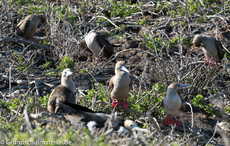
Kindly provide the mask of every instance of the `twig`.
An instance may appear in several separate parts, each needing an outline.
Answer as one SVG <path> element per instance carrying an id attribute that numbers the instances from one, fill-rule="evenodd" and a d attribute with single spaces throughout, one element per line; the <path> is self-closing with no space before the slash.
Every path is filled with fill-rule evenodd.
<path id="1" fill-rule="evenodd" d="M 193 130 L 194 124 L 193 113 L 193 109 L 190 103 L 186 102 L 185 104 L 189 105 L 190 106 L 191 114 L 192 119 L 191 120 L 192 125 L 191 126 L 191 132 Z"/>
<path id="2" fill-rule="evenodd" d="M 211 137 L 206 145 L 207 146 L 213 138 L 215 136 L 217 129 L 217 125 L 218 127 L 219 120 L 218 120 L 215 126 L 215 129 L 213 134 L 212 137 Z"/>
<path id="3" fill-rule="evenodd" d="M 3 38 L 1 41 L 0 39 L 0 43 L 7 42 L 11 42 L 22 43 L 34 45 L 34 46 L 43 48 L 48 49 L 50 49 L 49 46 L 40 44 L 32 41 L 28 41 L 23 39 L 14 38 L 10 37 L 7 37 Z"/>
<path id="4" fill-rule="evenodd" d="M 186 144 L 186 143 L 195 139 L 197 139 L 201 137 L 203 137 L 203 135 L 197 135 L 199 136 L 194 136 L 196 137 L 191 138 L 184 142 L 180 144 L 180 146 Z"/>

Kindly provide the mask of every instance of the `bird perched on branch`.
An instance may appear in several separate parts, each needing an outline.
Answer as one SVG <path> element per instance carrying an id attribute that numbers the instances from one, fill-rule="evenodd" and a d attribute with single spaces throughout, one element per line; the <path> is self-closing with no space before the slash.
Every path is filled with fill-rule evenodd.
<path id="1" fill-rule="evenodd" d="M 61 80 L 61 85 L 60 85 L 53 90 L 48 101 L 48 106 L 47 108 L 49 112 L 53 112 L 56 113 L 60 112 L 60 102 L 64 102 L 75 103 L 76 99 L 74 92 L 75 88 L 75 84 L 71 77 L 72 75 L 72 71 L 68 68 L 63 70 Z"/>
<path id="2" fill-rule="evenodd" d="M 36 31 L 37 31 L 37 27 L 40 22 L 45 23 L 46 23 L 46 16 L 42 14 L 38 14 L 36 15 L 30 15 L 20 21 L 17 25 L 17 27 L 16 34 L 20 36 L 28 39 L 32 39 Z"/>
<path id="3" fill-rule="evenodd" d="M 85 107 L 75 104 L 68 103 L 64 102 L 61 102 L 61 110 L 65 118 L 70 121 L 71 124 L 75 127 L 81 126 L 83 124 L 88 127 L 88 128 L 91 132 L 93 129 L 93 127 L 99 128 L 103 128 L 104 127 L 107 120 L 112 118 L 112 115 L 107 114 L 103 113 L 98 113 L 91 110 Z M 135 122 L 131 120 L 126 120 L 122 118 L 116 117 L 118 118 L 113 118 L 113 126 L 114 130 L 117 130 L 117 132 L 123 132 L 131 134 L 133 129 L 134 130 L 145 132 L 148 133 L 148 130 L 146 129 L 139 128 Z"/>
<path id="4" fill-rule="evenodd" d="M 109 89 L 111 96 L 111 97 L 113 101 L 112 105 L 113 107 L 121 105 L 123 109 L 128 107 L 127 99 L 129 95 L 129 92 L 132 87 L 132 83 L 131 79 L 129 75 L 129 72 L 125 66 L 125 62 L 124 61 L 120 61 L 116 63 L 115 68 L 115 75 L 110 79 L 109 84 Z"/>
<path id="5" fill-rule="evenodd" d="M 182 99 L 177 93 L 177 91 L 183 88 L 191 86 L 190 84 L 180 84 L 176 82 L 169 84 L 167 91 L 167 96 L 163 99 L 162 104 L 163 108 L 165 111 L 167 115 L 167 117 L 164 122 L 165 125 L 176 124 L 176 126 L 178 126 L 180 125 L 179 118 L 180 120 L 181 111 L 184 111 L 185 109 L 185 105 Z M 177 120 L 171 119 L 170 116 L 177 117 L 178 117 Z"/>
<path id="6" fill-rule="evenodd" d="M 202 49 L 204 53 L 206 58 L 205 63 L 206 61 L 206 65 L 211 64 L 209 65 L 216 66 L 216 59 L 219 62 L 223 59 L 224 55 L 223 47 L 221 43 L 213 37 L 208 35 L 196 35 L 193 40 L 193 44 L 195 47 L 199 47 L 202 46 Z M 211 60 L 212 59 L 214 60 Z"/>
<path id="7" fill-rule="evenodd" d="M 98 55 L 105 57 L 109 58 L 108 59 L 114 54 L 113 47 L 108 41 L 105 36 L 109 34 L 104 31 L 98 33 L 97 31 L 93 30 L 91 30 L 85 37 L 85 41 L 87 46 L 93 53 L 95 60 L 95 62 L 100 61 L 98 58 Z"/>

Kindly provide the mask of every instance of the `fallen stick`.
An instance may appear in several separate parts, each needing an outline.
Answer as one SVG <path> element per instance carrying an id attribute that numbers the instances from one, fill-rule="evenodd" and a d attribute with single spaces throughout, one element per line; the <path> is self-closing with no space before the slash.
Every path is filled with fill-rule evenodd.
<path id="1" fill-rule="evenodd" d="M 44 45 L 31 41 L 25 40 L 20 38 L 6 37 L 2 39 L 1 38 L 0 43 L 6 42 L 10 42 L 21 43 L 29 44 L 39 47 L 47 49 L 50 49 L 50 47 L 46 45 Z"/>

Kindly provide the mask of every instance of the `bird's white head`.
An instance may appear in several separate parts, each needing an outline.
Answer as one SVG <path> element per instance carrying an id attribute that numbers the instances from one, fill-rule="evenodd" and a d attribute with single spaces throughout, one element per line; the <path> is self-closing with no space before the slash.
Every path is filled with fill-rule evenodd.
<path id="1" fill-rule="evenodd" d="M 191 86 L 191 84 L 180 84 L 176 82 L 171 83 L 168 87 L 167 93 L 168 92 L 176 92 L 181 89 Z"/>
<path id="2" fill-rule="evenodd" d="M 66 68 L 68 69 L 64 69 L 62 73 L 61 81 L 61 85 L 63 85 L 67 87 L 69 89 L 74 93 L 75 88 L 75 84 L 73 80 L 72 79 L 72 74 L 73 74 L 71 70 L 72 69 Z"/>
<path id="3" fill-rule="evenodd" d="M 72 74 L 72 73 L 71 69 L 67 68 L 63 70 L 62 74 L 62 78 L 69 78 Z"/>
<path id="4" fill-rule="evenodd" d="M 115 73 L 118 71 L 123 71 L 127 73 L 129 73 L 128 69 L 126 68 L 125 63 L 124 61 L 120 61 L 116 63 L 115 69 Z"/>

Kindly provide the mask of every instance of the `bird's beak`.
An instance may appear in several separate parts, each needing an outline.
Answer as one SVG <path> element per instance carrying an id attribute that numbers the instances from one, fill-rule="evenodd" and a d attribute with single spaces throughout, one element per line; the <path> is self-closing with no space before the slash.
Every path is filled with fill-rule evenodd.
<path id="1" fill-rule="evenodd" d="M 123 65 L 120 69 L 128 73 L 129 73 L 128 69 L 124 66 Z"/>
<path id="2" fill-rule="evenodd" d="M 67 77 L 71 75 L 72 75 L 72 71 L 67 71 L 66 74 Z"/>
<path id="3" fill-rule="evenodd" d="M 178 84 L 178 90 L 184 88 L 191 86 L 191 84 Z"/>
<path id="4" fill-rule="evenodd" d="M 146 129 L 140 128 L 138 126 L 131 129 L 142 132 L 148 133 L 150 132 Z"/>

